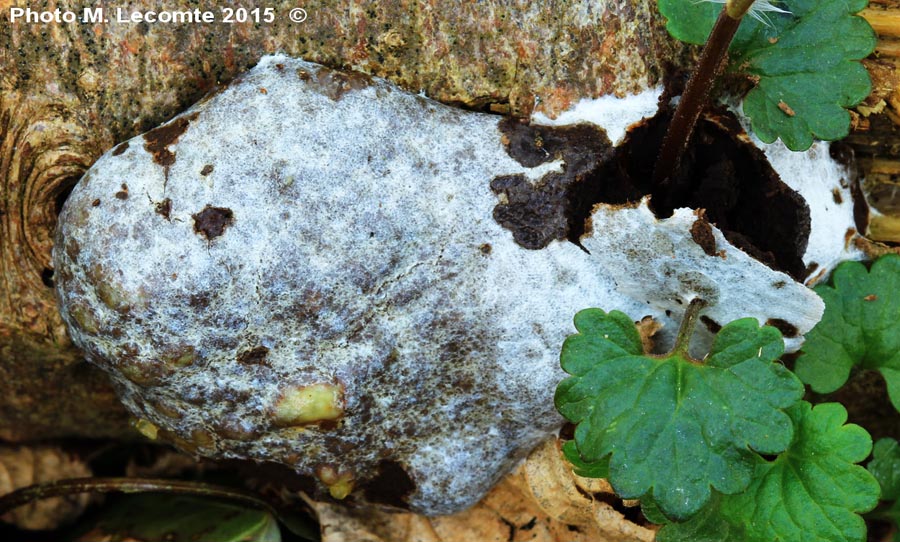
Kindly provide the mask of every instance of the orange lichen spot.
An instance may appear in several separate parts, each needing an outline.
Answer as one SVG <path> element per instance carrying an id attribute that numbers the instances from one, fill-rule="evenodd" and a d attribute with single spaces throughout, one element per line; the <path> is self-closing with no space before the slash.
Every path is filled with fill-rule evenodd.
<path id="1" fill-rule="evenodd" d="M 339 384 L 318 383 L 306 386 L 291 388 L 284 391 L 275 406 L 275 421 L 278 425 L 287 426 L 303 425 L 326 421 L 335 420 L 343 416 L 344 401 L 343 396 L 343 387 Z"/>
<path id="2" fill-rule="evenodd" d="M 341 500 L 345 498 L 352 492 L 354 484 L 354 478 L 351 472 L 342 470 L 330 465 L 324 465 L 316 469 L 317 476 L 320 480 L 328 489 L 331 496 L 337 500 Z"/>

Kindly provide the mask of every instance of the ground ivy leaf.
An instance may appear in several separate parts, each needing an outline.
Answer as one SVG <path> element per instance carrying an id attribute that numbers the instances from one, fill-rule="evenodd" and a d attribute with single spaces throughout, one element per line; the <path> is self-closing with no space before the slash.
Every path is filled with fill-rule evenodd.
<path id="1" fill-rule="evenodd" d="M 860 61 L 874 50 L 876 39 L 875 33 L 863 18 L 853 15 L 868 5 L 866 0 L 783 0 L 775 5 L 789 11 L 790 15 L 769 12 L 764 14 L 765 22 L 746 16 L 730 48 L 731 60 L 729 71 L 749 78 L 757 84 L 744 98 L 743 111 L 750 118 L 754 133 L 765 142 L 772 142 L 779 138 L 792 150 L 807 150 L 815 138 L 833 140 L 847 136 L 851 117 L 846 109 L 859 103 L 867 97 L 871 89 L 870 77 Z M 667 28 L 674 37 L 692 43 L 704 43 L 721 8 L 719 3 L 688 0 L 659 0 L 660 10 L 667 19 Z"/>
<path id="2" fill-rule="evenodd" d="M 879 483 L 883 500 L 900 500 L 900 445 L 892 438 L 883 438 L 876 442 L 873 449 L 873 458 L 866 467 Z"/>
<path id="3" fill-rule="evenodd" d="M 281 536 L 277 522 L 269 512 L 247 508 L 246 506 L 207 498 L 147 493 L 125 497 L 102 511 L 94 527 L 78 540 L 138 541 L 187 540 L 198 542 L 281 542 Z"/>
<path id="4" fill-rule="evenodd" d="M 660 12 L 667 20 L 666 29 L 672 36 L 681 41 L 697 45 L 701 45 L 705 43 L 717 18 L 723 7 L 721 3 L 707 2 L 697 2 L 690 0 L 658 0 L 658 8 Z M 746 22 L 741 26 L 747 26 Z"/>
<path id="5" fill-rule="evenodd" d="M 871 449 L 871 439 L 865 430 L 853 424 L 844 425 L 848 414 L 842 405 L 835 403 L 820 404 L 814 407 L 806 402 L 801 402 L 787 410 L 795 426 L 795 436 L 790 448 L 772 462 L 758 461 L 753 483 L 742 493 L 735 495 L 717 495 L 708 507 L 686 522 L 669 524 L 662 528 L 657 537 L 658 542 L 723 542 L 737 540 L 748 542 L 863 542 L 866 538 L 866 526 L 860 514 L 874 509 L 879 499 L 879 485 L 870 473 L 856 463 L 865 459 Z"/>
<path id="6" fill-rule="evenodd" d="M 609 472 L 609 464 L 606 458 L 596 462 L 585 462 L 578 451 L 574 440 L 565 442 L 562 448 L 563 453 L 566 459 L 571 463 L 573 472 L 579 476 L 590 478 L 608 478 Z"/>
<path id="7" fill-rule="evenodd" d="M 887 383 L 888 393 L 895 408 L 900 409 L 900 256 L 891 254 L 878 259 L 869 270 L 860 262 L 844 262 L 833 272 L 832 285 L 819 285 L 814 290 L 826 302 L 822 320 L 809 332 L 795 367 L 795 373 L 818 393 L 830 393 L 845 383 L 853 365 L 880 371 Z"/>
<path id="8" fill-rule="evenodd" d="M 561 361 L 564 370 L 572 375 L 557 387 L 556 406 L 564 416 L 576 423 L 575 441 L 582 460 L 592 464 L 609 456 L 609 482 L 623 498 L 651 497 L 668 517 L 685 518 L 695 513 L 710 499 L 710 487 L 727 494 L 742 491 L 749 483 L 758 453 L 777 453 L 788 447 L 794 430 L 790 418 L 781 410 L 799 401 L 804 389 L 798 378 L 774 361 L 783 353 L 783 339 L 776 328 L 759 326 L 755 319 L 743 319 L 728 324 L 719 331 L 705 363 L 697 363 L 675 354 L 661 357 L 643 355 L 640 338 L 631 319 L 621 312 L 590 309 L 580 312 L 574 320 L 579 333 L 568 337 L 562 348 Z"/>

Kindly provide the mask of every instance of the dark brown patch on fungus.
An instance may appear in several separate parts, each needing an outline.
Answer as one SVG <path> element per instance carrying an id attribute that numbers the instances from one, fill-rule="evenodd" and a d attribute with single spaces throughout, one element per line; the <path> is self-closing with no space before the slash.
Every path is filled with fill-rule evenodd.
<path id="1" fill-rule="evenodd" d="M 170 220 L 171 206 L 171 199 L 166 197 L 163 201 L 155 203 L 154 207 L 156 213 L 162 216 L 167 220 Z"/>
<path id="2" fill-rule="evenodd" d="M 697 213 L 697 218 L 690 228 L 691 235 L 694 242 L 699 245 L 708 256 L 714 256 L 718 255 L 716 248 L 716 242 L 712 228 L 705 216 L 705 211 L 701 208 Z"/>
<path id="3" fill-rule="evenodd" d="M 640 195 L 650 195 L 650 208 L 658 218 L 669 218 L 677 208 L 705 209 L 707 220 L 718 228 L 729 242 L 760 262 L 776 270 L 785 272 L 797 280 L 803 280 L 808 274 L 802 258 L 807 246 L 810 230 L 810 210 L 804 199 L 780 179 L 761 150 L 752 145 L 737 119 L 730 113 L 722 111 L 708 114 L 700 119 L 678 171 L 657 186 L 652 185 L 652 171 L 660 144 L 670 121 L 670 113 L 665 111 L 631 128 L 622 144 L 616 150 L 616 170 L 621 176 L 611 181 L 621 184 L 633 184 Z"/>
<path id="4" fill-rule="evenodd" d="M 597 204 L 634 205 L 650 195 L 650 208 L 658 219 L 669 218 L 677 208 L 705 209 L 705 220 L 718 228 L 729 242 L 765 265 L 801 280 L 809 275 L 801 258 L 806 250 L 810 229 L 810 212 L 804 198 L 781 181 L 761 150 L 753 146 L 737 119 L 726 111 L 707 114 L 699 123 L 678 171 L 657 186 L 652 183 L 652 171 L 660 145 L 670 121 L 671 111 L 664 111 L 631 127 L 621 145 L 612 150 L 602 130 L 583 125 L 560 127 L 531 126 L 511 120 L 500 121 L 501 140 L 510 156 L 528 168 L 556 160 L 562 160 L 562 172 L 549 173 L 533 184 L 522 175 L 501 176 L 491 180 L 491 188 L 501 200 L 494 210 L 494 219 L 512 232 L 516 242 L 525 248 L 540 249 L 557 239 L 567 239 L 577 244 L 585 233 L 590 231 L 590 217 Z M 718 254 L 713 248 L 701 222 L 691 233 L 708 255 Z"/>
<path id="5" fill-rule="evenodd" d="M 851 195 L 853 202 L 853 215 L 857 231 L 867 233 L 870 212 L 866 198 L 862 191 L 859 181 L 855 180 L 851 185 Z"/>
<path id="6" fill-rule="evenodd" d="M 210 164 L 206 164 L 200 171 L 200 175 L 205 176 L 206 176 L 213 172 L 214 168 L 214 166 Z"/>
<path id="7" fill-rule="evenodd" d="M 266 358 L 270 349 L 264 346 L 257 346 L 256 348 L 239 353 L 236 359 L 239 363 L 247 365 L 267 365 Z"/>
<path id="8" fill-rule="evenodd" d="M 365 74 L 358 72 L 348 72 L 324 68 L 320 68 L 316 75 L 316 79 L 314 85 L 324 94 L 334 101 L 338 101 L 348 92 L 354 90 L 360 90 L 369 86 L 372 84 L 372 78 Z M 303 75 L 298 70 L 301 80 L 308 81 Z"/>
<path id="9" fill-rule="evenodd" d="M 175 161 L 175 153 L 171 152 L 167 147 L 177 142 L 179 138 L 186 130 L 192 121 L 196 119 L 198 115 L 196 112 L 186 116 L 180 117 L 169 123 L 159 127 L 144 134 L 145 143 L 144 147 L 146 151 L 152 154 L 154 162 L 164 167 L 171 166 Z"/>
<path id="10" fill-rule="evenodd" d="M 700 320 L 708 330 L 712 333 L 717 333 L 721 330 L 722 326 L 718 323 L 706 315 L 701 315 Z"/>
<path id="11" fill-rule="evenodd" d="M 843 203 L 843 199 L 841 194 L 838 188 L 836 187 L 832 190 L 832 194 L 834 202 L 839 205 Z"/>
<path id="12" fill-rule="evenodd" d="M 127 200 L 129 196 L 128 189 L 127 185 L 124 182 L 121 186 L 121 190 L 115 193 L 115 197 L 120 200 Z"/>
<path id="13" fill-rule="evenodd" d="M 844 243 L 845 249 L 849 247 L 852 240 L 857 235 L 857 231 L 851 227 L 846 230 L 844 237 Z"/>
<path id="14" fill-rule="evenodd" d="M 194 231 L 210 241 L 213 239 L 222 235 L 227 227 L 233 224 L 234 220 L 233 213 L 230 209 L 224 208 L 214 207 L 207 205 L 202 211 L 196 214 L 192 215 L 194 222 Z"/>
<path id="15" fill-rule="evenodd" d="M 792 324 L 782 319 L 776 318 L 771 318 L 766 321 L 766 325 L 774 327 L 780 331 L 784 337 L 792 338 L 797 337 L 800 335 L 798 328 Z"/>
<path id="16" fill-rule="evenodd" d="M 367 501 L 405 509 L 409 507 L 407 499 L 416 490 L 416 484 L 400 463 L 382 458 L 375 467 L 377 474 L 372 478 L 363 483 L 360 487 Z"/>
<path id="17" fill-rule="evenodd" d="M 124 153 L 129 147 L 129 143 L 127 141 L 122 143 L 116 147 L 115 148 L 112 153 L 112 156 L 118 156 Z"/>
<path id="18" fill-rule="evenodd" d="M 498 176 L 490 182 L 491 190 L 500 197 L 500 203 L 494 208 L 493 217 L 498 223 L 513 233 L 514 240 L 521 246 L 528 249 L 542 249 L 555 240 L 569 239 L 577 244 L 585 229 L 585 221 L 593 204 L 586 199 L 582 186 L 591 174 L 595 173 L 609 157 L 612 147 L 604 131 L 594 126 L 585 124 L 563 127 L 548 127 L 524 124 L 512 119 L 505 119 L 499 123 L 507 153 L 525 167 L 531 167 L 557 160 L 563 160 L 562 172 L 549 172 L 536 182 L 531 182 L 523 175 Z"/>
<path id="19" fill-rule="evenodd" d="M 98 198 L 93 201 L 92 204 L 93 207 L 99 207 L 101 204 L 101 200 Z"/>

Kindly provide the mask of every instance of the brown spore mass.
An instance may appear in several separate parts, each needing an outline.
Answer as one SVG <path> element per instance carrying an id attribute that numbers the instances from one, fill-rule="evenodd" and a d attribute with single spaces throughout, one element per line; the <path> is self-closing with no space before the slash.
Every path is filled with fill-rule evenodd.
<path id="1" fill-rule="evenodd" d="M 191 122 L 197 118 L 198 114 L 196 112 L 189 115 L 177 118 L 176 120 L 152 130 L 144 134 L 145 143 L 144 147 L 146 151 L 152 154 L 154 162 L 164 167 L 171 166 L 175 161 L 175 153 L 171 152 L 167 147 L 177 142 L 179 138 L 187 129 Z"/>
<path id="2" fill-rule="evenodd" d="M 557 239 L 567 239 L 578 245 L 581 236 L 590 231 L 590 216 L 596 204 L 634 204 L 649 195 L 651 209 L 660 220 L 670 217 L 677 208 L 703 209 L 704 219 L 695 223 L 691 231 L 692 238 L 710 255 L 717 254 L 710 226 L 715 225 L 730 243 L 766 265 L 800 280 L 809 274 L 801 258 L 806 250 L 810 229 L 810 213 L 807 204 L 799 194 L 782 182 L 761 151 L 750 143 L 738 120 L 728 111 L 716 111 L 701 118 L 677 173 L 655 186 L 652 172 L 661 143 L 671 118 L 671 111 L 663 110 L 655 116 L 631 127 L 619 147 L 611 148 L 603 132 L 585 125 L 556 128 L 527 125 L 508 120 L 501 121 L 502 140 L 509 154 L 528 168 L 553 160 L 563 159 L 562 173 L 549 173 L 536 183 L 531 183 L 523 175 L 496 177 L 491 182 L 491 189 L 501 198 L 494 210 L 494 220 L 513 232 L 514 240 L 524 248 L 540 249 Z"/>
<path id="3" fill-rule="evenodd" d="M 692 238 L 704 251 L 707 255 L 712 256 L 718 255 L 716 248 L 716 242 L 712 228 L 705 216 L 705 211 L 700 209 L 697 218 L 691 227 L 690 231 Z"/>
<path id="4" fill-rule="evenodd" d="M 194 231 L 210 241 L 222 235 L 227 227 L 233 224 L 234 220 L 233 213 L 230 209 L 215 207 L 207 205 L 203 210 L 196 214 L 192 215 L 194 222 Z"/>
<path id="5" fill-rule="evenodd" d="M 170 220 L 171 209 L 172 207 L 172 203 L 170 198 L 166 198 L 162 201 L 154 204 L 155 212 L 163 217 L 167 220 Z"/>
<path id="6" fill-rule="evenodd" d="M 588 176 L 608 160 L 612 147 L 604 131 L 597 127 L 585 124 L 562 127 L 549 127 L 528 125 L 512 119 L 504 119 L 499 126 L 507 153 L 525 167 L 533 167 L 556 160 L 565 162 L 561 172 L 549 172 L 534 184 L 523 175 L 496 176 L 490 183 L 491 190 L 501 198 L 501 202 L 494 208 L 493 217 L 500 224 L 511 231 L 516 242 L 527 249 L 542 249 L 555 240 L 569 239 L 576 243 L 584 231 L 585 209 L 582 187 Z"/>
<path id="7" fill-rule="evenodd" d="M 124 153 L 129 147 L 129 143 L 127 141 L 122 143 L 116 147 L 115 148 L 112 153 L 112 156 L 118 156 Z"/>
<path id="8" fill-rule="evenodd" d="M 700 320 L 708 330 L 712 333 L 717 333 L 721 330 L 722 326 L 717 322 L 712 319 L 706 315 L 701 315 Z"/>
<path id="9" fill-rule="evenodd" d="M 832 193 L 833 199 L 836 204 L 841 204 L 843 203 L 843 199 L 841 194 L 838 188 L 833 188 Z"/>
<path id="10" fill-rule="evenodd" d="M 774 327 L 780 331 L 784 337 L 792 338 L 800 335 L 799 331 L 796 326 L 782 319 L 776 318 L 771 318 L 766 321 L 766 325 Z"/>

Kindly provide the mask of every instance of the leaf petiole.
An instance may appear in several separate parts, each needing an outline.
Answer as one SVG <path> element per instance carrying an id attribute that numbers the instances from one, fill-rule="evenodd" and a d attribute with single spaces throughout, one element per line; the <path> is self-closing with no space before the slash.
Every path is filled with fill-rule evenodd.
<path id="1" fill-rule="evenodd" d="M 678 355 L 687 360 L 691 360 L 689 349 L 691 339 L 701 310 L 706 306 L 706 302 L 700 298 L 692 299 L 687 308 L 677 334 L 674 347 L 671 354 Z"/>
<path id="2" fill-rule="evenodd" d="M 755 0 L 728 0 L 726 3 L 725 9 L 731 18 L 739 20 L 748 13 Z"/>
<path id="3" fill-rule="evenodd" d="M 660 186 L 672 177 L 678 169 L 683 155 L 688 145 L 700 114 L 707 104 L 716 79 L 723 68 L 729 47 L 740 25 L 741 19 L 749 10 L 755 0 L 729 0 L 721 11 L 701 54 L 698 64 L 689 80 L 671 121 L 655 165 L 652 179 L 654 186 Z"/>

